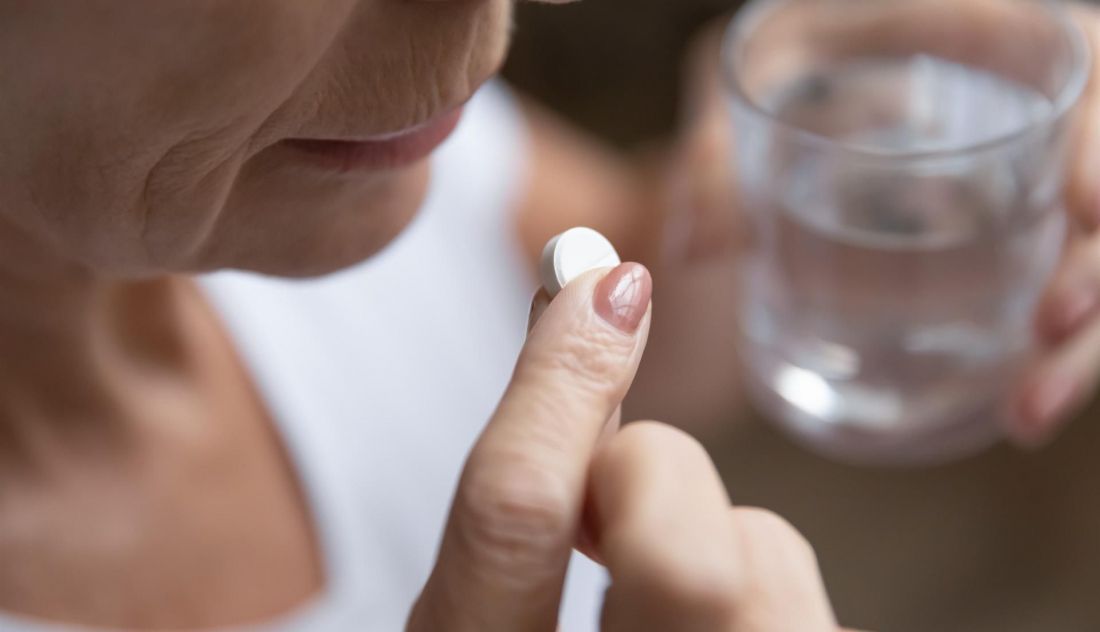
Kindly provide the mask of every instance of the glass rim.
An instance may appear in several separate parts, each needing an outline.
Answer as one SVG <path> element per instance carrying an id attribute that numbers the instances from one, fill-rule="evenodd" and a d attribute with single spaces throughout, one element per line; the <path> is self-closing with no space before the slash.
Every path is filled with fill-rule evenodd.
<path id="1" fill-rule="evenodd" d="M 814 132 L 784 121 L 762 107 L 745 89 L 735 65 L 751 35 L 765 18 L 783 5 L 803 0 L 752 0 L 733 17 L 723 37 L 720 65 L 728 95 L 767 125 L 777 127 L 798 141 L 852 157 L 895 162 L 915 162 L 966 157 L 988 152 L 1025 141 L 1032 136 L 1044 132 L 1065 118 L 1080 101 L 1086 88 L 1094 61 L 1090 45 L 1082 29 L 1057 0 L 1024 0 L 1044 7 L 1069 42 L 1072 50 L 1072 70 L 1053 103 L 1054 107 L 1040 119 L 1024 127 L 982 141 L 939 149 L 893 152 L 881 151 Z"/>

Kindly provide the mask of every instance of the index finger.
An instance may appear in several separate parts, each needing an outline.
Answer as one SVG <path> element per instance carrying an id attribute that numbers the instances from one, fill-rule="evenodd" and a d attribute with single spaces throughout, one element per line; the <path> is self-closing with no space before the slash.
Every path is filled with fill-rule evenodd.
<path id="1" fill-rule="evenodd" d="M 638 264 L 625 264 L 613 270 L 588 273 L 568 286 L 552 303 L 532 331 L 502 402 L 471 454 L 461 480 L 436 566 L 413 619 L 445 621 L 448 631 L 554 630 L 564 575 L 578 529 L 589 464 L 603 428 L 623 399 L 635 374 L 648 335 L 652 284 L 648 271 Z"/>

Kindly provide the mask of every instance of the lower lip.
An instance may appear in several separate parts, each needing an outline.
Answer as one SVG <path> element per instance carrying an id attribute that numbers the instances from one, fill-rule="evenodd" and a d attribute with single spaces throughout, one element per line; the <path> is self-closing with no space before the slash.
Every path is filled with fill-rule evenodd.
<path id="1" fill-rule="evenodd" d="M 291 139 L 283 141 L 283 145 L 297 152 L 314 165 L 343 173 L 400 169 L 425 159 L 453 133 L 461 119 L 463 109 L 459 108 L 413 130 L 382 139 L 361 141 L 344 141 L 301 139 Z"/>

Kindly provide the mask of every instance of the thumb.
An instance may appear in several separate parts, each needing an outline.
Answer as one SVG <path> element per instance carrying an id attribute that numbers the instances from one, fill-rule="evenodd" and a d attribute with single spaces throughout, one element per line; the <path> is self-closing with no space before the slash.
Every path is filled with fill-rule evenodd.
<path id="1" fill-rule="evenodd" d="M 575 281 L 556 298 L 533 329 L 499 408 L 471 453 L 460 481 L 436 565 L 409 621 L 410 632 L 436 630 L 489 632 L 523 630 L 555 630 L 564 575 L 579 526 L 589 464 L 602 430 L 631 385 L 648 335 L 652 284 L 648 271 L 639 264 L 625 264 L 612 270 L 593 271 Z"/>

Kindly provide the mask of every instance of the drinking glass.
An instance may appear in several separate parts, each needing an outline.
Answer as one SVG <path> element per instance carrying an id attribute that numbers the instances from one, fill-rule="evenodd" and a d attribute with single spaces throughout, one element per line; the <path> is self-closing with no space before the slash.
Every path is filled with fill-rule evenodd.
<path id="1" fill-rule="evenodd" d="M 910 464 L 959 458 L 996 442 L 1016 376 L 1033 349 L 1032 323 L 1037 302 L 1060 257 L 1068 226 L 1062 198 L 1073 109 L 1083 92 L 1091 62 L 1085 37 L 1058 4 L 1036 0 L 764 0 L 751 3 L 735 20 L 726 39 L 723 62 L 735 137 L 738 192 L 751 234 L 740 276 L 742 353 L 755 403 L 797 438 L 829 456 L 862 463 Z"/>

